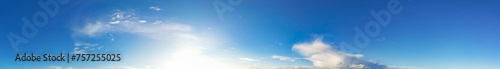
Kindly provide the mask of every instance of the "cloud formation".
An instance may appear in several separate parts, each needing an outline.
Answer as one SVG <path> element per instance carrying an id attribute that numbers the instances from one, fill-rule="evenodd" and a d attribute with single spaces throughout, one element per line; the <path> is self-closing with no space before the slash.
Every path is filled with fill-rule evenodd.
<path id="1" fill-rule="evenodd" d="M 90 53 L 87 51 L 99 50 L 105 46 L 99 46 L 99 44 L 84 43 L 82 42 L 75 42 L 74 44 L 75 48 L 73 49 L 73 53 L 78 54 L 83 54 Z"/>
<path id="2" fill-rule="evenodd" d="M 239 60 L 248 61 L 261 61 L 258 59 L 246 58 L 238 58 Z"/>
<path id="3" fill-rule="evenodd" d="M 161 10 L 161 8 L 152 6 L 153 7 L 149 7 L 149 9 L 159 11 Z"/>
<path id="4" fill-rule="evenodd" d="M 181 24 L 176 22 L 171 22 L 170 20 L 152 20 L 148 21 L 148 19 L 142 19 L 137 17 L 135 13 L 117 10 L 115 13 L 108 15 L 103 16 L 111 16 L 107 18 L 106 17 L 99 19 L 93 23 L 87 23 L 82 26 L 77 26 L 74 30 L 73 34 L 73 38 L 76 38 L 75 47 L 73 50 L 73 53 L 91 53 L 87 51 L 98 50 L 104 47 L 97 44 L 93 44 L 85 43 L 77 39 L 77 38 L 81 37 L 85 38 L 90 37 L 98 37 L 105 36 L 111 40 L 109 41 L 115 41 L 113 34 L 116 33 L 124 33 L 137 35 L 147 37 L 152 39 L 161 40 L 171 41 L 172 40 L 179 41 L 184 40 L 182 41 L 196 42 L 204 40 L 194 33 L 197 31 L 193 31 L 193 27 L 189 25 L 185 24 Z M 155 21 L 151 23 L 150 21 Z"/>
<path id="5" fill-rule="evenodd" d="M 289 61 L 294 62 L 296 60 L 289 57 L 281 56 L 277 55 L 273 55 L 272 58 L 281 60 L 285 61 Z"/>
<path id="6" fill-rule="evenodd" d="M 100 23 L 102 22 L 97 22 L 95 23 L 89 23 L 79 30 L 78 29 L 78 33 L 80 33 L 86 35 L 90 37 L 94 37 L 96 33 L 101 32 L 99 31 L 103 31 L 102 27 L 103 29 L 103 24 Z"/>
<path id="7" fill-rule="evenodd" d="M 119 10 L 112 14 L 111 13 L 109 20 L 104 19 L 104 20 L 97 21 L 94 23 L 88 23 L 84 26 L 80 28 L 76 28 L 75 31 L 74 35 L 83 35 L 89 37 L 95 37 L 101 35 L 111 34 L 111 32 L 120 32 L 136 34 L 141 35 L 155 39 L 160 39 L 160 40 L 164 39 L 179 38 L 183 39 L 202 40 L 198 36 L 191 34 L 193 28 L 189 25 L 172 22 L 166 22 L 162 20 L 151 20 L 155 22 L 149 22 L 138 17 L 136 17 L 136 14 L 131 12 L 127 12 Z"/>
<path id="8" fill-rule="evenodd" d="M 301 43 L 295 44 L 293 45 L 292 50 L 296 51 L 297 52 L 306 57 L 306 59 L 312 61 L 314 66 L 317 67 L 331 69 L 382 69 L 415 69 L 415 67 L 404 67 L 392 66 L 384 65 L 382 64 L 361 59 L 364 56 L 361 54 L 353 54 L 345 53 L 335 50 L 331 50 L 331 45 L 325 44 L 327 43 L 322 42 L 322 38 L 316 38 L 314 41 L 310 42 Z"/>
<path id="9" fill-rule="evenodd" d="M 167 20 L 145 19 L 136 16 L 136 14 L 131 12 L 117 11 L 115 13 L 111 14 L 109 18 L 98 19 L 95 23 L 89 23 L 80 28 L 76 28 L 74 33 L 75 37 L 82 37 L 83 34 L 85 39 L 90 35 L 96 37 L 99 35 L 104 35 L 112 40 L 113 42 L 115 33 L 120 33 L 136 35 L 143 36 L 151 39 L 162 40 L 166 43 L 159 43 L 162 45 L 168 46 L 172 50 L 178 50 L 167 57 L 166 59 L 170 62 L 159 63 L 163 65 L 157 68 L 174 69 L 200 69 L 204 68 L 213 69 L 235 69 L 237 66 L 226 63 L 218 60 L 206 55 L 204 51 L 210 49 L 210 43 L 205 42 L 203 37 L 202 39 L 193 26 L 172 21 L 173 17 Z M 103 48 L 98 45 L 87 43 L 75 43 L 75 52 L 82 53 L 87 53 L 88 49 L 81 50 L 85 48 L 82 46 L 94 46 L 89 48 L 93 48 L 98 49 Z M 260 61 L 259 59 L 245 58 L 240 58 L 240 60 L 247 61 Z M 119 67 L 117 68 L 133 69 L 135 69 L 131 67 Z M 92 31 L 90 32 L 79 32 L 77 31 Z M 112 68 L 104 68 L 107 69 L 114 69 Z M 212 40 L 206 40 L 209 41 L 214 41 Z"/>

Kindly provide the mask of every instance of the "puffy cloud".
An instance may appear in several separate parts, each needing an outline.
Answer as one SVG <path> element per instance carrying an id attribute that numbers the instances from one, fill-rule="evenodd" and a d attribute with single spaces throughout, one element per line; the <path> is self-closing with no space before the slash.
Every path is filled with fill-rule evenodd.
<path id="1" fill-rule="evenodd" d="M 340 68 L 345 59 L 345 57 L 340 53 L 330 49 L 332 47 L 322 42 L 320 38 L 319 38 L 310 43 L 302 43 L 293 45 L 292 49 L 298 52 L 302 55 L 307 57 L 309 57 L 305 59 L 312 61 L 315 66 L 321 67 L 334 68 Z"/>
<path id="2" fill-rule="evenodd" d="M 282 56 L 274 55 L 273 54 L 272 58 L 281 60 L 294 62 L 295 60 L 289 57 Z"/>
<path id="3" fill-rule="evenodd" d="M 364 56 L 361 54 L 353 54 L 345 53 L 335 50 L 331 49 L 331 45 L 322 42 L 322 38 L 316 38 L 314 41 L 310 42 L 301 43 L 295 44 L 293 45 L 292 50 L 296 51 L 297 52 L 306 57 L 306 59 L 312 61 L 314 66 L 322 68 L 333 69 L 364 69 L 368 68 L 373 69 L 413 69 L 416 67 L 402 67 L 390 66 L 377 63 L 361 59 Z"/>

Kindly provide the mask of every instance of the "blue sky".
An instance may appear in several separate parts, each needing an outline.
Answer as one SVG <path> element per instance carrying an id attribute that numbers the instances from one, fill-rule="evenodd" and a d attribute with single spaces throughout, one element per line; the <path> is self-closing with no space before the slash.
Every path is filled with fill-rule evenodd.
<path id="1" fill-rule="evenodd" d="M 44 5 L 39 5 L 37 1 L 26 1 L 14 0 L 0 3 L 1 17 L 0 33 L 3 37 L 0 41 L 1 57 L 0 69 L 99 69 L 198 69 L 202 68 L 211 69 L 293 68 L 319 68 L 364 69 L 368 68 L 376 69 L 491 69 L 499 68 L 500 46 L 500 33 L 496 31 L 499 25 L 500 12 L 499 1 L 445 0 L 441 1 L 419 0 L 316 0 L 312 1 L 300 0 L 195 0 L 188 1 L 182 0 L 148 0 L 134 1 L 130 0 L 88 1 L 71 0 L 67 3 L 57 0 L 46 0 L 50 3 L 57 4 L 59 10 L 52 15 L 43 9 Z M 124 59 L 118 62 L 26 62 L 14 61 L 16 54 L 21 53 L 51 54 L 64 53 L 103 53 L 120 53 Z M 32 25 L 38 31 L 34 34 L 23 35 L 23 16 L 33 23 L 33 16 L 38 12 L 47 16 L 47 24 L 43 25 L 37 24 Z M 371 11 L 378 13 L 382 10 L 389 11 L 390 19 L 386 26 L 381 26 L 383 22 L 377 21 L 377 17 L 373 17 Z M 355 28 L 361 29 L 368 37 L 370 41 L 365 47 L 361 47 L 356 42 L 358 34 Z M 9 32 L 26 39 L 27 43 L 18 43 L 16 52 L 16 45 L 10 39 Z M 379 26 L 377 35 L 368 35 L 365 29 L 367 25 Z M 400 10 L 399 14 L 391 11 L 389 7 L 396 5 Z M 367 30 L 374 32 L 376 28 L 371 27 Z M 352 48 L 359 49 L 358 52 L 352 52 Z M 38 17 L 41 22 L 43 17 Z M 39 0 L 44 4 L 45 0 Z M 372 20 L 376 23 L 368 23 Z M 342 49 L 347 47 L 348 51 Z M 386 20 L 387 16 L 381 19 Z"/>

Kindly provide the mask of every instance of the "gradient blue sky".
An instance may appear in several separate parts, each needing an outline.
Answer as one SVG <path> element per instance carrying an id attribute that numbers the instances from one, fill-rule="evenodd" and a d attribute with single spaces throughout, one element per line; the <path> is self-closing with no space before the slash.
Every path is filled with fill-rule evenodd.
<path id="1" fill-rule="evenodd" d="M 263 0 L 243 0 L 239 5 L 230 5 L 234 10 L 223 13 L 224 19 L 220 19 L 213 5 L 216 0 L 128 0 L 88 1 L 72 0 L 67 4 L 61 5 L 57 15 L 50 17 L 47 25 L 43 27 L 37 27 L 38 33 L 32 38 L 28 38 L 29 42 L 19 44 L 19 52 L 15 52 L 7 36 L 9 32 L 21 35 L 23 23 L 20 18 L 26 17 L 31 21 L 33 14 L 38 11 L 44 11 L 35 1 L 11 0 L 2 2 L 0 9 L 1 16 L 0 35 L 4 38 L 0 39 L 1 54 L 0 59 L 0 69 L 18 69 L 35 68 L 39 69 L 54 68 L 123 68 L 168 68 L 177 64 L 191 66 L 210 64 L 218 64 L 236 68 L 269 68 L 292 67 L 322 67 L 315 64 L 305 55 L 300 51 L 292 49 L 296 46 L 302 44 L 314 43 L 315 39 L 322 38 L 322 43 L 332 46 L 328 50 L 337 51 L 340 43 L 354 44 L 353 39 L 356 33 L 353 29 L 356 26 L 363 27 L 369 21 L 376 20 L 370 15 L 371 10 L 382 10 L 387 9 L 388 0 Z M 358 54 L 364 57 L 355 60 L 369 61 L 383 65 L 403 68 L 434 69 L 494 69 L 499 68 L 500 48 L 500 32 L 496 31 L 500 28 L 500 1 L 488 0 L 477 1 L 469 0 L 443 0 L 439 1 L 423 0 L 399 0 L 404 9 L 401 13 L 392 16 L 391 23 L 386 27 L 382 27 L 378 36 L 370 37 L 373 41 L 366 47 L 360 48 L 361 52 L 352 54 Z M 95 51 L 112 51 L 123 55 L 122 61 L 118 62 L 19 62 L 14 61 L 16 53 L 71 53 L 82 52 L 91 53 Z M 274 56 L 289 57 L 281 60 Z M 194 60 L 186 59 L 177 56 L 186 56 Z M 224 5 L 229 3 L 225 0 L 220 0 Z M 121 20 L 118 16 L 124 17 Z"/>

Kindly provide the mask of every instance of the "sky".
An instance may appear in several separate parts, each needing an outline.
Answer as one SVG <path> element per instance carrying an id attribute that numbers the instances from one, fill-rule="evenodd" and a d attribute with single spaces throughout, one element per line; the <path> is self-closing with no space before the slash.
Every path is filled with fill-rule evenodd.
<path id="1" fill-rule="evenodd" d="M 442 0 L 438 1 L 432 0 L 279 0 L 84 0 L 33 0 L 29 1 L 17 0 L 1 1 L 0 32 L 0 69 L 498 69 L 500 54 L 500 35 L 498 31 L 500 24 L 500 7 L 500 1 L 490 0 Z M 121 54 L 121 61 L 70 61 L 70 63 L 53 61 L 15 61 L 16 54 L 33 53 L 37 55 L 66 53 L 71 54 L 96 54 L 100 53 Z"/>

